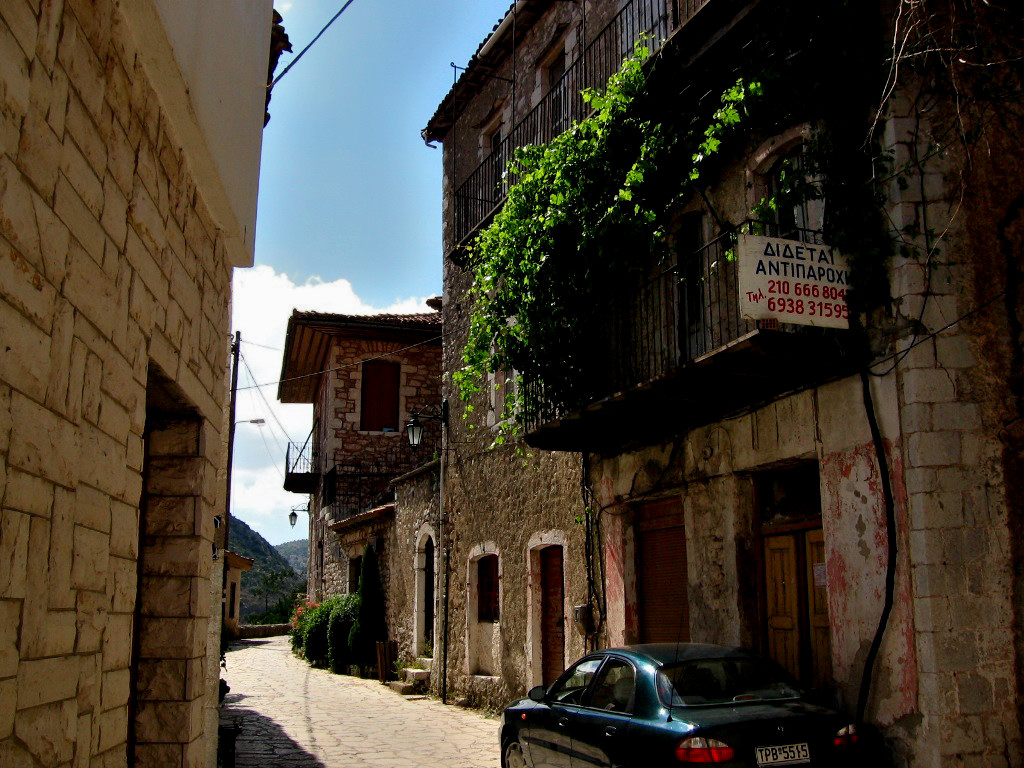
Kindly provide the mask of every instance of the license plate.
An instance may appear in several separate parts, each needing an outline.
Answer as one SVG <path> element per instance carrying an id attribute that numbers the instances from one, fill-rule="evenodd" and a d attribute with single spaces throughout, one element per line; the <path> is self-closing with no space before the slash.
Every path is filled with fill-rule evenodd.
<path id="1" fill-rule="evenodd" d="M 755 747 L 756 761 L 759 766 L 770 765 L 784 765 L 810 762 L 809 746 L 806 742 L 797 744 L 765 747 Z"/>

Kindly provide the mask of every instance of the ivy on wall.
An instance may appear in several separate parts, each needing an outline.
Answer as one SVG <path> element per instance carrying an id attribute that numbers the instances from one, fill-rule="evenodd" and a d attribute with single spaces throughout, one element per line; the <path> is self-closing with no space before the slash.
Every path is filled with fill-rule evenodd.
<path id="1" fill-rule="evenodd" d="M 631 274 L 639 273 L 665 250 L 664 215 L 671 205 L 703 182 L 708 161 L 748 115 L 748 103 L 762 95 L 760 84 L 737 81 L 721 95 L 721 105 L 706 124 L 683 133 L 671 131 L 633 107 L 647 92 L 649 51 L 641 42 L 602 91 L 588 90 L 583 97 L 594 112 L 548 144 L 527 146 L 516 150 L 505 177 L 513 179 L 504 207 L 468 249 L 475 276 L 469 293 L 473 308 L 462 368 L 454 373 L 454 381 L 469 413 L 473 396 L 484 388 L 488 372 L 513 371 L 543 384 L 545 401 L 558 405 L 571 403 L 586 386 L 586 345 L 579 343 L 593 310 Z M 525 414 L 523 386 L 506 388 L 504 433 L 519 431 Z M 681 154 L 688 159 L 683 173 L 676 158 Z"/>

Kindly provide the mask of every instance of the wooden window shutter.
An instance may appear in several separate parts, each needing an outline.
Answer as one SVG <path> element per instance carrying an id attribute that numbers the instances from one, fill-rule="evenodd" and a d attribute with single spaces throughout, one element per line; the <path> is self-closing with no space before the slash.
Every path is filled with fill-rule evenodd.
<path id="1" fill-rule="evenodd" d="M 398 430 L 398 412 L 400 364 L 381 360 L 364 361 L 362 371 L 361 404 L 361 430 L 368 431 Z"/>
<path id="2" fill-rule="evenodd" d="M 687 583 L 688 579 L 685 532 L 682 505 L 677 498 L 646 504 L 640 512 L 636 532 L 638 610 L 640 642 L 685 642 L 690 640 Z"/>

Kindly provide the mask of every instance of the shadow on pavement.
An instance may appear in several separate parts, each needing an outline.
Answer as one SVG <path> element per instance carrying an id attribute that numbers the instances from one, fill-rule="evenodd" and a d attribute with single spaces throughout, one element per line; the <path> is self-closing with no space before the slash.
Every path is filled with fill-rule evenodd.
<path id="1" fill-rule="evenodd" d="M 221 705 L 218 754 L 223 768 L 264 768 L 270 766 L 277 768 L 327 768 L 321 761 L 290 738 L 274 720 L 257 711 L 240 706 L 241 699 L 246 697 L 240 694 L 229 694 Z"/>
<path id="2" fill-rule="evenodd" d="M 268 638 L 258 638 L 240 639 L 232 640 L 228 650 L 236 650 L 248 647 L 269 644 L 274 638 L 270 637 Z"/>

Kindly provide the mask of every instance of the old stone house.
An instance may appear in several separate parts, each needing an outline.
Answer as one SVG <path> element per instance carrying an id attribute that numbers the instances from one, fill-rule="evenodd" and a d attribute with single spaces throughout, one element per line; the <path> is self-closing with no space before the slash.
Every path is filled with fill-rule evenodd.
<path id="1" fill-rule="evenodd" d="M 1021 28 L 1019 12 L 958 18 L 944 2 L 922 21 L 919 3 L 871 3 L 846 14 L 842 4 L 653 0 L 571 2 L 514 2 L 424 129 L 424 139 L 444 144 L 444 397 L 452 406 L 440 502 L 451 578 L 448 684 L 454 691 L 494 704 L 545 679 L 545 615 L 562 619 L 566 660 L 586 646 L 657 640 L 693 640 L 752 646 L 880 731 L 894 760 L 903 765 L 1021 765 L 1020 400 L 1021 147 L 1017 122 L 985 99 L 1020 86 L 997 48 Z M 571 309 L 546 348 L 511 359 L 523 376 L 492 372 L 466 406 L 452 383 L 473 323 L 471 285 L 481 257 L 473 239 L 494 220 L 517 176 L 503 172 L 516 147 L 551 141 L 589 114 L 579 89 L 602 87 L 638 38 L 652 51 L 632 104 L 644 126 L 616 149 L 661 131 L 645 180 L 623 175 L 601 208 L 659 200 L 655 247 L 633 234 L 583 250 L 579 240 L 552 240 L 534 292 Z M 942 91 L 950 61 L 933 57 L 936 39 L 962 45 L 969 35 L 971 56 L 989 55 L 993 65 L 978 91 Z M 486 451 L 510 385 L 525 432 L 521 442 Z M 583 297 L 571 260 L 615 264 Z M 543 553 L 562 547 L 559 590 L 549 591 Z M 547 216 L 560 217 L 553 185 Z"/>
<path id="2" fill-rule="evenodd" d="M 285 479 L 285 489 L 308 497 L 309 553 L 307 593 L 315 601 L 357 589 L 362 557 L 368 544 L 375 549 L 388 605 L 396 603 L 389 596 L 390 573 L 402 555 L 393 545 L 395 506 L 391 481 L 422 463 L 405 438 L 403 427 L 412 414 L 434 408 L 439 398 L 441 312 L 439 300 L 431 300 L 432 311 L 419 314 L 358 316 L 295 311 L 288 323 L 278 398 L 285 403 L 309 403 L 313 405 L 313 428 L 304 444 L 289 447 Z"/>
<path id="3" fill-rule="evenodd" d="M 222 573 L 214 519 L 224 514 L 231 268 L 251 265 L 272 14 L 270 0 L 209 3 L 198 0 L 142 0 L 138 2 L 7 0 L 0 5 L 0 439 L 0 763 L 4 766 L 214 766 Z"/>

